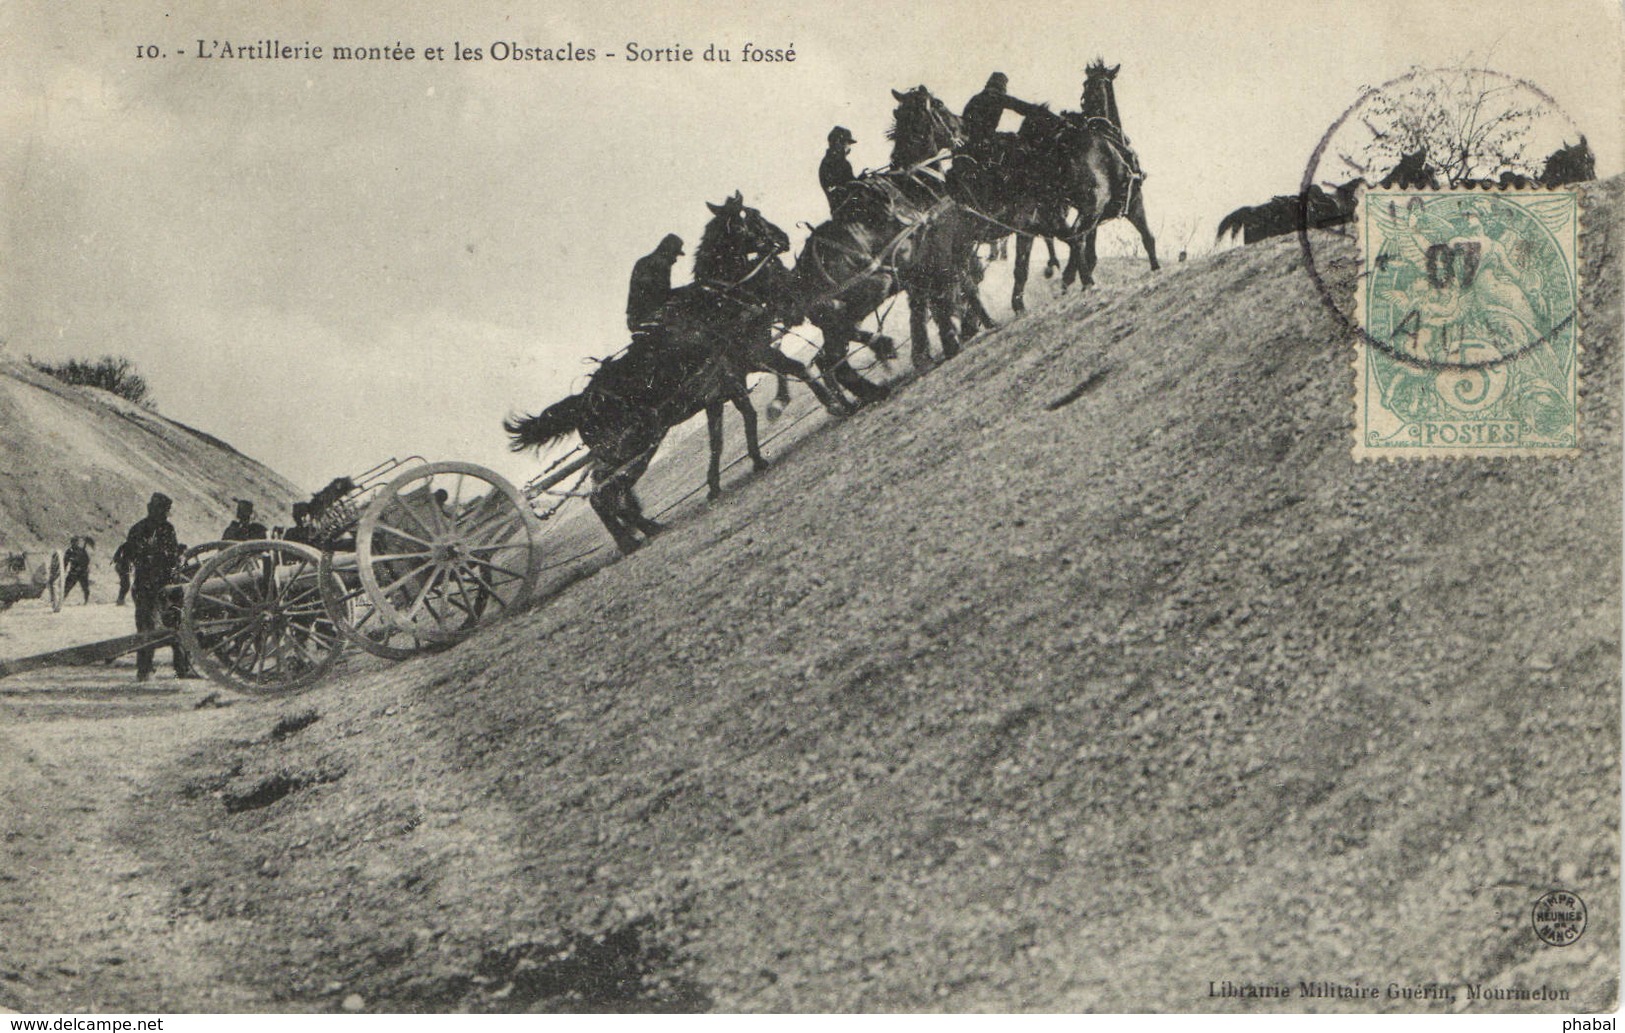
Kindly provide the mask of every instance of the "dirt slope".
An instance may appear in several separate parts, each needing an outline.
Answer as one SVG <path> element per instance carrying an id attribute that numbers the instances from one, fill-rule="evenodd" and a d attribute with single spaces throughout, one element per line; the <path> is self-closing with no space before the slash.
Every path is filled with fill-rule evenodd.
<path id="1" fill-rule="evenodd" d="M 227 443 L 100 390 L 68 386 L 17 361 L 0 356 L 0 507 L 0 547 L 16 550 L 64 547 L 72 534 L 89 534 L 96 539 L 98 591 L 117 585 L 108 569 L 112 553 L 130 525 L 144 515 L 146 499 L 160 489 L 176 500 L 172 519 L 183 542 L 212 541 L 233 516 L 235 497 L 253 499 L 267 524 L 288 523 L 290 502 L 306 494 L 261 464 L 235 451 Z"/>
<path id="2" fill-rule="evenodd" d="M 1583 458 L 1579 461 L 1353 464 L 1351 354 L 1303 273 L 1295 241 L 1248 247 L 1073 298 L 1014 324 L 883 404 L 777 452 L 778 467 L 539 607 L 444 655 L 357 674 L 279 705 L 235 708 L 126 804 L 112 835 L 195 950 L 228 962 L 239 1000 L 279 1009 L 1201 1010 L 1239 1007 L 1209 993 L 1209 982 L 1469 983 L 1567 990 L 1566 1002 L 1288 1001 L 1287 1008 L 1611 1009 L 1617 993 L 1620 586 L 1620 182 L 1587 198 Z M 1593 923 L 1579 944 L 1548 948 L 1527 927 L 1532 901 L 1559 886 L 1585 898 Z M 13 963 L 0 1003 L 41 1008 L 66 984 L 47 969 Z M 104 980 L 97 1000 L 131 1011 L 162 1006 L 161 982 Z M 178 985 L 167 1001 L 198 1002 L 197 986 Z"/>

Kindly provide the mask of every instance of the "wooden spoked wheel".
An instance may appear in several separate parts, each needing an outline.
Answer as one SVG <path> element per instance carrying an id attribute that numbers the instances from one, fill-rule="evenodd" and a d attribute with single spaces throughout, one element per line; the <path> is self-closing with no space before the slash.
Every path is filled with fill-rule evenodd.
<path id="1" fill-rule="evenodd" d="M 324 604 L 337 621 L 342 634 L 351 642 L 370 654 L 392 660 L 404 660 L 423 652 L 441 648 L 452 643 L 427 640 L 414 631 L 398 627 L 375 606 L 359 575 L 353 554 L 324 552 L 322 556 L 321 583 Z"/>
<path id="2" fill-rule="evenodd" d="M 252 694 L 275 694 L 306 687 L 321 679 L 340 657 L 345 637 L 324 604 L 320 582 L 322 553 L 301 543 L 269 540 L 238 543 L 214 553 L 186 586 L 182 604 L 181 639 L 193 662 L 214 681 Z"/>
<path id="3" fill-rule="evenodd" d="M 183 581 L 191 581 L 210 557 L 237 543 L 224 540 L 218 540 L 191 546 L 185 550 L 177 566 L 177 579 Z"/>
<path id="4" fill-rule="evenodd" d="M 489 469 L 463 462 L 442 462 L 421 466 L 392 481 L 366 506 L 357 531 L 357 574 L 379 617 L 425 643 L 448 644 L 465 637 L 478 627 L 521 606 L 535 589 L 540 567 L 539 526 L 525 499 L 511 483 Z"/>

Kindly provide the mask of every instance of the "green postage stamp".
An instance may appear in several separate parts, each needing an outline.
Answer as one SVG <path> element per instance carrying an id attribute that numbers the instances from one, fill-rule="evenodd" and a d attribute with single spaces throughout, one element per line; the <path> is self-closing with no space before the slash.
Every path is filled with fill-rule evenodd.
<path id="1" fill-rule="evenodd" d="M 1355 458 L 1426 458 L 1456 456 L 1571 456 L 1578 453 L 1577 393 L 1579 370 L 1578 194 L 1569 190 L 1370 190 L 1363 195 L 1358 213 L 1362 268 L 1357 294 Z"/>

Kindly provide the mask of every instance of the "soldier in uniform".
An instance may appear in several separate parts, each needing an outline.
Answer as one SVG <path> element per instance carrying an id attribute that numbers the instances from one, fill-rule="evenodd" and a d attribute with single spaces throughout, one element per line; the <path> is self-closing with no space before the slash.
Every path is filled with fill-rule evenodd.
<path id="1" fill-rule="evenodd" d="M 251 500 L 237 499 L 236 519 L 228 525 L 221 535 L 223 541 L 259 541 L 270 537 L 264 524 L 253 520 L 254 505 Z"/>
<path id="2" fill-rule="evenodd" d="M 295 502 L 292 507 L 294 523 L 283 535 L 284 540 L 307 545 L 315 545 L 319 532 L 311 518 L 311 505 L 307 502 Z"/>
<path id="3" fill-rule="evenodd" d="M 819 167 L 819 181 L 828 201 L 832 218 L 841 219 L 841 207 L 849 198 L 850 186 L 857 179 L 847 155 L 856 141 L 848 128 L 836 125 L 827 135 L 828 146 Z"/>
<path id="4" fill-rule="evenodd" d="M 1007 94 L 1008 77 L 1003 72 L 995 72 L 989 78 L 983 90 L 971 98 L 964 108 L 961 125 L 967 139 L 967 153 L 984 164 L 996 165 L 1003 161 L 1007 147 L 997 131 L 1003 112 L 1010 109 L 1025 117 L 1041 110 L 1039 106 L 1013 97 Z"/>
<path id="5" fill-rule="evenodd" d="M 90 555 L 84 544 L 84 539 L 79 536 L 73 536 L 70 540 L 70 545 L 64 554 L 65 578 L 63 589 L 64 602 L 76 583 L 82 591 L 83 605 L 88 605 L 90 562 Z"/>
<path id="6" fill-rule="evenodd" d="M 132 560 L 128 543 L 121 543 L 115 552 L 113 558 L 114 567 L 119 579 L 119 593 L 115 605 L 124 606 L 130 589 Z"/>
<path id="7" fill-rule="evenodd" d="M 671 292 L 671 271 L 678 257 L 683 256 L 683 241 L 676 234 L 667 234 L 653 252 L 639 259 L 635 264 L 631 275 L 626 310 L 627 327 L 632 331 L 634 344 L 647 339 L 660 329 L 659 315 Z"/>
<path id="8" fill-rule="evenodd" d="M 133 595 L 135 602 L 135 624 L 138 632 L 153 631 L 173 618 L 164 612 L 164 591 L 174 578 L 181 551 L 173 525 L 168 520 L 172 499 L 160 492 L 155 492 L 149 500 L 147 516 L 131 527 L 124 544 L 129 556 L 133 572 Z M 171 646 L 173 664 L 177 678 L 197 678 L 178 639 Z M 150 680 L 155 649 L 151 647 L 137 651 L 137 681 Z"/>

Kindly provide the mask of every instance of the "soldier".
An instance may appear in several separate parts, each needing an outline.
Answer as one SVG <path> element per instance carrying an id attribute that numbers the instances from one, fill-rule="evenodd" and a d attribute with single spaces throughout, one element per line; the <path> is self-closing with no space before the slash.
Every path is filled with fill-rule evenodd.
<path id="1" fill-rule="evenodd" d="M 968 101 L 962 115 L 962 127 L 967 139 L 967 153 L 985 164 L 997 164 L 1003 161 L 1005 148 L 997 131 L 1004 110 L 1012 110 L 1025 117 L 1041 110 L 1039 106 L 1010 96 L 1006 92 L 1008 78 L 1003 72 L 995 72 L 988 79 L 984 89 Z"/>
<path id="2" fill-rule="evenodd" d="M 70 540 L 70 545 L 64 554 L 65 578 L 63 589 L 64 602 L 76 584 L 82 588 L 82 605 L 88 605 L 90 557 L 83 540 L 80 536 L 73 536 Z"/>
<path id="3" fill-rule="evenodd" d="M 124 606 L 130 589 L 131 579 L 131 552 L 127 542 L 120 544 L 113 557 L 113 563 L 119 579 L 119 593 L 115 605 Z"/>
<path id="4" fill-rule="evenodd" d="M 660 329 L 659 315 L 671 292 L 671 271 L 678 257 L 685 254 L 681 238 L 674 234 L 667 234 L 653 252 L 639 259 L 635 264 L 631 276 L 626 310 L 627 326 L 633 333 L 635 343 Z"/>
<path id="5" fill-rule="evenodd" d="M 157 491 L 150 498 L 146 517 L 131 527 L 124 544 L 132 564 L 136 630 L 147 633 L 167 624 L 164 603 L 165 590 L 173 580 L 181 552 L 174 528 L 168 519 L 172 502 L 169 497 Z M 177 638 L 171 645 L 172 660 L 177 678 L 196 678 L 183 648 Z M 150 647 L 137 651 L 137 681 L 150 680 L 155 649 Z"/>
<path id="6" fill-rule="evenodd" d="M 283 536 L 284 540 L 307 545 L 314 545 L 318 537 L 318 531 L 311 518 L 311 508 L 309 502 L 295 502 L 292 508 L 294 526 L 287 529 Z"/>
<path id="7" fill-rule="evenodd" d="M 832 218 L 840 219 L 840 208 L 848 199 L 850 186 L 857 178 L 847 157 L 856 140 L 845 126 L 835 126 L 827 135 L 828 146 L 819 168 L 819 181 L 828 201 Z"/>
<path id="8" fill-rule="evenodd" d="M 264 524 L 253 520 L 253 501 L 237 499 L 236 519 L 222 532 L 222 541 L 258 541 L 268 538 L 268 533 Z"/>

